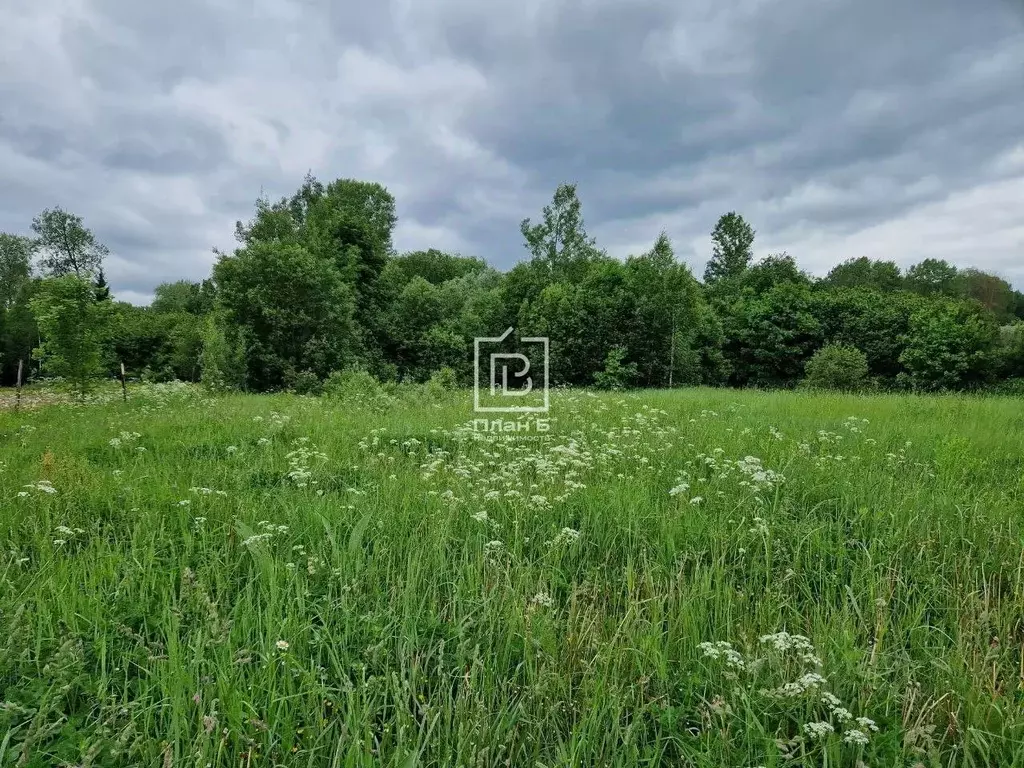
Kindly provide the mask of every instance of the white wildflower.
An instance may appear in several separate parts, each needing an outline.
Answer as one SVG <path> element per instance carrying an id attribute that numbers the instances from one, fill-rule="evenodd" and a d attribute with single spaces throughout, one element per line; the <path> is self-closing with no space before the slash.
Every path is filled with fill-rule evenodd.
<path id="1" fill-rule="evenodd" d="M 807 723 L 803 727 L 804 732 L 811 740 L 821 739 L 834 732 L 834 728 L 830 723 L 823 721 Z"/>
<path id="2" fill-rule="evenodd" d="M 869 736 L 861 730 L 855 729 L 846 730 L 843 740 L 845 743 L 860 746 L 865 745 L 869 743 Z"/>

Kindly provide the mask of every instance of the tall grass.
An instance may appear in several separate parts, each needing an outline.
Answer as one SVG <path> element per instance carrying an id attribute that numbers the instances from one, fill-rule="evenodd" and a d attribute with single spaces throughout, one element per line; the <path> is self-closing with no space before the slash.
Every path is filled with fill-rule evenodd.
<path id="1" fill-rule="evenodd" d="M 1024 765 L 1024 408 L 1011 398 L 847 396 L 695 390 L 602 395 L 565 391 L 552 396 L 551 432 L 495 441 L 473 432 L 469 394 L 401 396 L 384 403 L 277 396 L 207 395 L 190 387 L 152 387 L 85 405 L 65 403 L 0 415 L 0 765 L 73 766 L 982 766 Z"/>

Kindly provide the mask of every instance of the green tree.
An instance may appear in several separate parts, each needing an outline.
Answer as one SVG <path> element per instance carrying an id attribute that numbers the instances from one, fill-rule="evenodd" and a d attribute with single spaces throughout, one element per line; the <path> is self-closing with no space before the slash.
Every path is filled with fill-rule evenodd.
<path id="1" fill-rule="evenodd" d="M 629 295 L 633 313 L 622 329 L 620 338 L 624 340 L 629 358 L 636 367 L 636 379 L 646 386 L 662 386 L 700 382 L 702 378 L 699 346 L 697 342 L 702 308 L 704 301 L 699 285 L 687 266 L 676 261 L 671 241 L 663 231 L 649 252 L 627 259 L 625 288 Z"/>
<path id="2" fill-rule="evenodd" d="M 828 288 L 817 293 L 814 305 L 814 313 L 821 326 L 824 339 L 831 343 L 853 346 L 865 353 L 870 375 L 892 386 L 904 369 L 900 359 L 904 349 L 912 315 L 920 310 L 929 300 L 907 291 L 884 292 L 868 288 L 852 288 L 842 289 Z"/>
<path id="3" fill-rule="evenodd" d="M 101 266 L 96 275 L 94 282 L 94 293 L 97 301 L 107 301 L 111 300 L 111 291 Z"/>
<path id="4" fill-rule="evenodd" d="M 28 238 L 6 233 L 0 233 L 0 311 L 8 309 L 14 304 L 19 294 L 30 280 L 31 272 L 31 260 L 33 249 L 33 242 Z"/>
<path id="5" fill-rule="evenodd" d="M 792 386 L 803 377 L 805 363 L 822 342 L 822 329 L 814 314 L 814 296 L 808 287 L 784 282 L 758 297 L 744 296 L 731 305 L 723 319 L 725 340 L 724 353 L 731 370 L 731 383 L 741 386 L 749 385 L 767 387 Z"/>
<path id="6" fill-rule="evenodd" d="M 244 338 L 247 383 L 258 391 L 281 387 L 287 376 L 307 370 L 322 379 L 351 361 L 356 343 L 355 310 L 352 287 L 344 281 L 335 264 L 316 256 L 301 245 L 281 243 L 254 243 L 219 259 L 213 268 L 219 299 L 229 326 L 228 343 Z"/>
<path id="7" fill-rule="evenodd" d="M 912 316 L 907 336 L 907 343 L 900 360 L 907 372 L 900 379 L 915 389 L 927 391 L 972 389 L 987 383 L 992 379 L 997 367 L 997 349 L 998 327 L 991 316 L 964 302 L 950 301 L 946 302 L 930 302 Z"/>
<path id="8" fill-rule="evenodd" d="M 600 389 L 613 390 L 625 389 L 633 383 L 637 375 L 637 366 L 633 363 L 625 364 L 624 360 L 627 354 L 627 349 L 622 346 L 614 346 L 607 354 L 603 369 L 594 374 L 594 386 Z"/>
<path id="9" fill-rule="evenodd" d="M 32 298 L 31 306 L 43 339 L 34 353 L 42 362 L 44 371 L 70 380 L 83 399 L 92 378 L 102 373 L 102 355 L 109 309 L 108 303 L 96 301 L 92 283 L 70 274 L 42 281 L 38 294 Z"/>
<path id="10" fill-rule="evenodd" d="M 551 279 L 574 279 L 585 273 L 588 263 L 601 256 L 595 240 L 587 235 L 582 214 L 582 207 L 577 195 L 577 184 L 562 183 L 557 187 L 551 203 L 542 209 L 542 220 L 534 225 L 528 217 L 521 222 L 520 228 L 526 247 L 534 260 L 545 267 Z"/>
<path id="11" fill-rule="evenodd" d="M 35 281 L 31 277 L 31 261 L 34 245 L 29 238 L 0 232 L 0 384 L 13 384 L 16 378 L 19 359 L 27 362 L 37 341 L 37 329 L 29 305 Z M 29 371 L 24 371 L 23 375 L 27 376 Z"/>
<path id="12" fill-rule="evenodd" d="M 264 197 L 257 201 L 255 217 L 248 224 L 236 223 L 236 237 L 246 249 L 258 245 L 299 246 L 321 262 L 330 262 L 353 296 L 357 351 L 373 367 L 379 368 L 383 361 L 379 359 L 388 342 L 382 323 L 390 296 L 381 288 L 380 279 L 393 250 L 392 233 L 397 220 L 394 198 L 381 184 L 341 178 L 325 185 L 308 174 L 302 186 L 291 198 L 284 198 L 273 204 Z"/>
<path id="13" fill-rule="evenodd" d="M 928 258 L 908 269 L 906 276 L 906 284 L 909 289 L 924 296 L 945 296 L 950 297 L 962 294 L 962 287 L 959 281 L 959 273 L 956 267 L 943 260 Z"/>
<path id="14" fill-rule="evenodd" d="M 806 372 L 805 385 L 812 388 L 837 390 L 847 392 L 853 392 L 864 388 L 868 381 L 868 362 L 865 354 L 855 347 L 841 344 L 827 344 L 815 352 L 805 367 Z"/>
<path id="15" fill-rule="evenodd" d="M 959 283 L 964 296 L 979 302 L 984 308 L 992 313 L 999 322 L 1009 322 L 1014 316 L 1016 298 L 1014 290 L 1008 282 L 996 276 L 971 267 L 959 273 Z"/>
<path id="16" fill-rule="evenodd" d="M 832 269 L 824 280 L 826 285 L 838 288 L 871 288 L 883 291 L 895 291 L 901 289 L 904 284 L 904 279 L 900 269 L 896 263 L 889 261 L 874 261 L 865 257 L 861 257 L 843 262 Z"/>
<path id="17" fill-rule="evenodd" d="M 448 281 L 470 274 L 480 273 L 487 269 L 487 264 L 482 259 L 453 255 L 434 249 L 423 251 L 413 251 L 395 258 L 391 261 L 406 281 L 418 276 L 435 285 L 440 285 Z"/>
<path id="18" fill-rule="evenodd" d="M 806 286 L 811 286 L 811 278 L 799 269 L 794 258 L 786 252 L 775 254 L 771 254 L 755 264 L 749 266 L 740 276 L 740 285 L 743 290 L 748 290 L 757 295 L 764 294 L 776 286 L 785 283 Z"/>
<path id="19" fill-rule="evenodd" d="M 39 264 L 45 276 L 54 277 L 72 275 L 89 280 L 93 279 L 101 267 L 103 259 L 108 253 L 106 246 L 97 241 L 92 231 L 84 226 L 82 218 L 59 207 L 45 210 L 33 219 L 31 227 L 37 238 L 36 247 L 42 254 Z"/>
<path id="20" fill-rule="evenodd" d="M 200 282 L 185 280 L 180 280 L 159 284 L 154 291 L 154 298 L 150 305 L 151 309 L 157 313 L 186 313 L 198 316 L 202 316 L 212 311 L 215 299 L 215 290 L 212 280 L 204 280 Z"/>
<path id="21" fill-rule="evenodd" d="M 516 325 L 520 330 L 520 335 L 545 336 L 550 339 L 550 381 L 555 384 L 588 385 L 592 383 L 597 372 L 603 370 L 608 353 L 613 347 L 623 345 L 624 331 L 635 314 L 631 294 L 628 288 L 625 264 L 615 259 L 603 256 L 589 264 L 581 278 L 572 281 L 564 280 L 550 283 L 534 301 L 523 307 Z"/>
<path id="22" fill-rule="evenodd" d="M 242 333 L 236 333 L 234 344 L 228 337 L 223 312 L 213 311 L 202 318 L 201 341 L 201 350 L 199 355 L 200 381 L 211 390 L 246 389 L 245 367 L 245 341 Z"/>
<path id="23" fill-rule="evenodd" d="M 713 243 L 712 255 L 705 268 L 704 281 L 709 285 L 739 278 L 747 269 L 752 259 L 752 248 L 755 236 L 755 232 L 742 216 L 734 212 L 729 212 L 720 217 L 711 235 Z"/>

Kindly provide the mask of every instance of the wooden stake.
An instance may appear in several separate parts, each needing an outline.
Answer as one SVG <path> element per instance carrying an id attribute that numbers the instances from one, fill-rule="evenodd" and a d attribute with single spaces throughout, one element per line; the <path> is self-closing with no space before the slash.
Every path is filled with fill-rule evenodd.
<path id="1" fill-rule="evenodd" d="M 126 376 L 125 369 L 123 362 L 121 362 L 120 366 L 122 389 L 123 397 L 123 401 L 126 402 L 127 400 Z"/>
<path id="2" fill-rule="evenodd" d="M 21 400 L 22 380 L 23 364 L 23 360 L 19 359 L 18 365 L 17 378 L 16 409 L 20 410 Z"/>

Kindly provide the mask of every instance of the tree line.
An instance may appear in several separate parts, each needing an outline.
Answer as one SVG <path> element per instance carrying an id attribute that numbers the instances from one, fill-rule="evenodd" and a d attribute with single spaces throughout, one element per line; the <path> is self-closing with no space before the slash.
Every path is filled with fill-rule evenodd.
<path id="1" fill-rule="evenodd" d="M 619 388 L 703 385 L 790 387 L 806 382 L 849 389 L 869 387 L 928 391 L 1018 387 L 1024 376 L 1024 295 L 995 275 L 929 258 L 903 271 L 893 262 L 862 257 L 839 264 L 823 279 L 808 275 L 786 252 L 753 261 L 754 229 L 736 212 L 725 213 L 712 230 L 713 249 L 701 281 L 676 257 L 669 237 L 660 233 L 648 251 L 621 260 L 610 256 L 587 233 L 575 184 L 561 184 L 537 220 L 523 219 L 519 230 L 530 257 L 503 273 L 481 259 L 432 249 L 396 254 L 391 238 L 397 221 L 394 197 L 380 184 L 345 178 L 324 184 L 309 175 L 293 195 L 276 200 L 258 199 L 252 220 L 236 223 L 237 248 L 219 253 L 208 279 L 160 284 L 148 308 L 115 300 L 103 273 L 107 251 L 78 216 L 58 208 L 45 210 L 31 222 L 31 236 L 0 233 L 0 383 L 12 385 L 21 359 L 29 377 L 62 376 L 84 389 L 95 376 L 114 375 L 123 363 L 132 376 L 157 381 L 176 379 L 250 391 L 317 391 L 333 373 L 362 370 L 382 381 L 472 380 L 472 340 L 516 327 L 518 335 L 550 338 L 552 383 Z"/>

